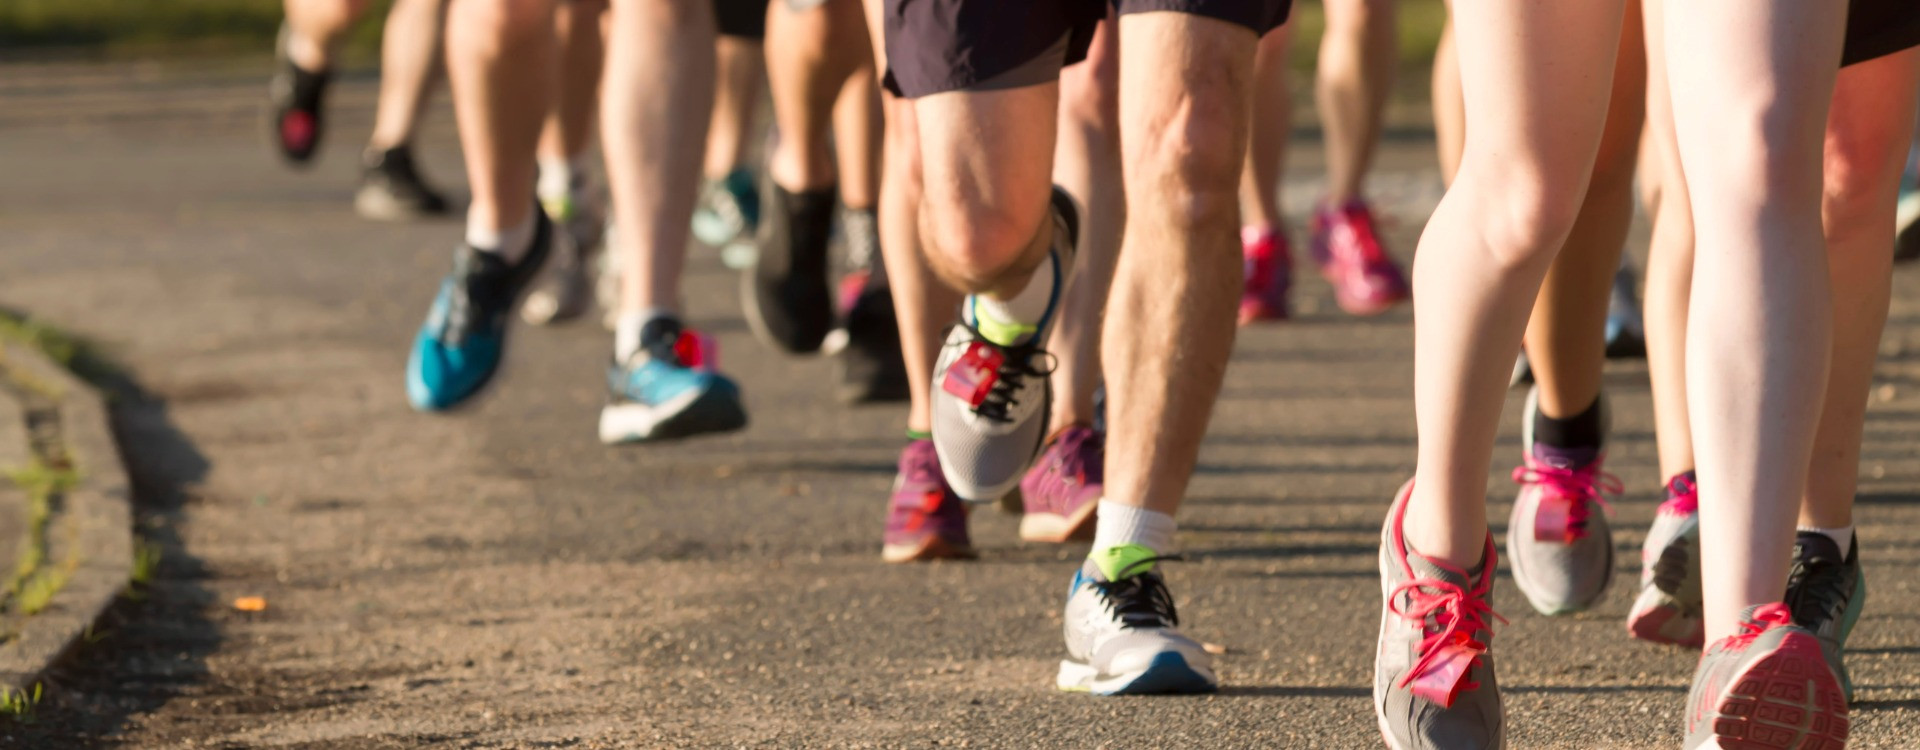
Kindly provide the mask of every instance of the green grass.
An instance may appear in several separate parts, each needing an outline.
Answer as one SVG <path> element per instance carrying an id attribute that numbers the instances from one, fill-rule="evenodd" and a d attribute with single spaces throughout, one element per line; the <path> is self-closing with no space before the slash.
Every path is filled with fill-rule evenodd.
<path id="1" fill-rule="evenodd" d="M 0 716 L 21 723 L 31 723 L 34 709 L 42 699 L 42 685 L 36 682 L 31 689 L 16 691 L 0 687 Z"/>
<path id="2" fill-rule="evenodd" d="M 282 0 L 5 0 L 0 3 L 0 50 L 18 51 L 39 48 L 76 48 L 112 55 L 260 53 L 269 49 L 282 16 Z M 1430 63 L 1446 11 L 1442 0 L 1400 0 L 1400 48 L 1402 65 L 1424 67 Z M 1303 70 L 1311 69 L 1325 18 L 1321 0 L 1304 0 L 1295 8 L 1296 42 L 1292 51 L 1295 66 Z M 377 48 L 381 24 L 391 0 L 376 0 L 347 43 L 350 60 L 368 60 Z"/>
<path id="3" fill-rule="evenodd" d="M 27 517 L 26 542 L 3 592 L 10 610 L 29 616 L 42 611 L 66 584 L 78 563 L 77 557 L 71 557 L 57 566 L 50 566 L 47 557 L 49 546 L 48 536 L 54 499 L 72 488 L 77 481 L 77 474 L 69 467 L 55 467 L 36 458 L 31 465 L 7 473 L 7 477 L 27 493 Z"/>

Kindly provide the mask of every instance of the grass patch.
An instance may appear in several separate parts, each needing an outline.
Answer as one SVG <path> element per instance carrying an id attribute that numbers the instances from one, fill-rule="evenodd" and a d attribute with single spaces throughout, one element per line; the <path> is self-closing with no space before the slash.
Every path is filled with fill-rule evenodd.
<path id="1" fill-rule="evenodd" d="M 16 311 L 0 307 L 0 342 L 11 342 L 30 347 L 46 356 L 55 363 L 95 387 L 110 401 L 139 392 L 125 370 L 90 341 Z M 13 368 L 7 375 L 13 381 L 43 396 L 56 400 L 62 396 L 53 384 L 44 382 Z"/>
<path id="2" fill-rule="evenodd" d="M 77 483 L 77 475 L 71 467 L 53 466 L 37 458 L 31 465 L 9 472 L 6 477 L 27 493 L 27 524 L 24 546 L 4 592 L 8 610 L 29 616 L 41 612 L 66 584 L 78 563 L 77 552 L 59 565 L 50 565 L 48 558 L 50 526 L 55 502 Z"/>
<path id="3" fill-rule="evenodd" d="M 130 572 L 130 582 L 136 586 L 143 587 L 151 583 L 157 574 L 163 553 L 161 546 L 142 537 L 135 537 L 134 544 L 132 568 Z"/>
<path id="4" fill-rule="evenodd" d="M 0 717 L 5 717 L 19 723 L 31 723 L 35 707 L 39 704 L 42 698 L 42 683 L 35 683 L 31 688 L 17 691 L 0 686 Z"/>

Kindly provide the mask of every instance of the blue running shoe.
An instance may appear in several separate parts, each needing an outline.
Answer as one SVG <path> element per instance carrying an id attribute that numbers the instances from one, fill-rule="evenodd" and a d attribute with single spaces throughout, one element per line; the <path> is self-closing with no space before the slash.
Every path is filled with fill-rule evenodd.
<path id="1" fill-rule="evenodd" d="M 682 341 L 685 331 L 677 320 L 661 317 L 646 324 L 641 333 L 642 348 L 623 363 L 616 362 L 608 370 L 610 401 L 602 410 L 598 433 L 603 444 L 614 444 L 672 439 L 743 428 L 748 422 L 738 385 L 716 372 L 689 361 L 688 348 Z"/>
<path id="2" fill-rule="evenodd" d="M 531 247 L 520 262 L 511 266 L 494 253 L 481 252 L 464 244 L 456 250 L 453 270 L 444 280 L 425 321 L 416 338 L 407 367 L 407 392 L 411 405 L 419 411 L 442 411 L 458 406 L 486 387 L 497 371 L 503 355 L 510 314 L 550 254 L 551 225 L 543 211 L 535 207 L 535 230 Z"/>

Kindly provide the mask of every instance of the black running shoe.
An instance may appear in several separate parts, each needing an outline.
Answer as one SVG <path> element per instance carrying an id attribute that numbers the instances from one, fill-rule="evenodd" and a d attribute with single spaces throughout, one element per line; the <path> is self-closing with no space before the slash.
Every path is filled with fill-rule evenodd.
<path id="1" fill-rule="evenodd" d="M 450 204 L 442 195 L 423 180 L 417 169 L 409 146 L 402 145 L 382 151 L 371 151 L 366 154 L 362 181 L 355 200 L 356 211 L 363 217 L 378 220 L 399 220 L 447 214 Z"/>
<path id="2" fill-rule="evenodd" d="M 1810 631 L 1817 637 L 1827 662 L 1838 678 L 1849 701 L 1853 694 L 1853 685 L 1844 663 L 1843 654 L 1846 640 L 1861 614 L 1866 598 L 1866 580 L 1859 562 L 1857 536 L 1844 556 L 1831 538 L 1820 532 L 1801 531 L 1797 534 L 1785 602 L 1792 614 L 1793 623 Z"/>
<path id="3" fill-rule="evenodd" d="M 291 164 L 302 165 L 310 162 L 319 144 L 322 133 L 322 103 L 332 71 L 307 71 L 292 62 L 286 51 L 287 28 L 283 26 L 276 49 L 276 72 L 270 83 L 269 93 L 271 137 L 279 153 Z"/>
<path id="4" fill-rule="evenodd" d="M 833 297 L 828 272 L 828 253 L 836 202 L 836 189 L 830 188 L 793 194 L 767 180 L 763 205 L 760 250 L 753 266 L 743 277 L 743 304 L 746 320 L 756 336 L 769 345 L 792 354 L 818 351 L 833 325 Z"/>
<path id="5" fill-rule="evenodd" d="M 857 299 L 846 319 L 847 344 L 835 359 L 838 395 L 843 402 L 852 403 L 903 401 L 909 397 L 908 381 L 891 294 L 886 286 L 869 284 Z"/>

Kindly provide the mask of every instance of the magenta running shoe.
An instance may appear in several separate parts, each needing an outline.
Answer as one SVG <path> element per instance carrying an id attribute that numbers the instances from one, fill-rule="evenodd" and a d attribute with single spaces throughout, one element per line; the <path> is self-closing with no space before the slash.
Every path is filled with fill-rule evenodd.
<path id="1" fill-rule="evenodd" d="M 1036 463 L 1025 475 L 1020 485 L 1025 507 L 1019 532 L 1022 540 L 1055 543 L 1091 538 L 1098 501 L 1103 493 L 1104 459 L 1104 440 L 1092 427 L 1074 423 L 1055 433 L 1048 441 Z"/>
<path id="2" fill-rule="evenodd" d="M 1320 206 L 1311 219 L 1309 249 L 1322 273 L 1334 289 L 1337 305 L 1350 314 L 1364 316 L 1379 314 L 1411 296 L 1409 286 L 1400 268 L 1388 254 L 1379 237 L 1375 221 L 1366 202 L 1355 200 L 1341 206 Z"/>
<path id="3" fill-rule="evenodd" d="M 1674 476 L 1667 485 L 1667 499 L 1660 507 L 1643 545 L 1640 590 L 1628 616 L 1627 627 L 1631 636 L 1640 640 L 1697 648 L 1704 645 L 1703 603 L 1699 538 L 1698 489 L 1692 471 Z"/>
<path id="4" fill-rule="evenodd" d="M 967 511 L 963 502 L 951 489 L 943 478 L 936 453 L 930 439 L 913 440 L 903 451 L 899 463 L 899 471 L 891 494 L 882 554 L 883 561 L 895 563 L 946 558 L 963 559 L 974 557 L 967 528 Z"/>
<path id="5" fill-rule="evenodd" d="M 1256 322 L 1285 320 L 1289 318 L 1288 296 L 1290 288 L 1292 263 L 1289 245 L 1284 232 L 1271 228 L 1249 226 L 1241 229 L 1245 281 L 1238 314 L 1238 323 L 1243 326 Z"/>

